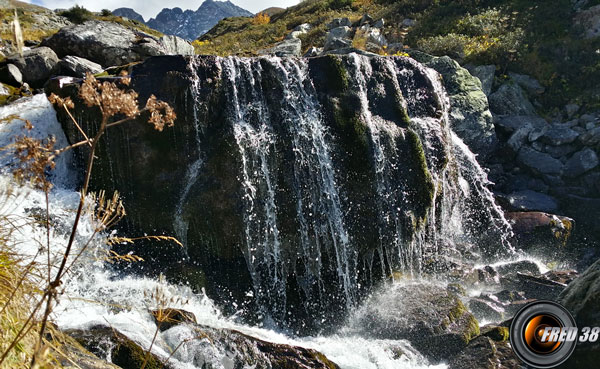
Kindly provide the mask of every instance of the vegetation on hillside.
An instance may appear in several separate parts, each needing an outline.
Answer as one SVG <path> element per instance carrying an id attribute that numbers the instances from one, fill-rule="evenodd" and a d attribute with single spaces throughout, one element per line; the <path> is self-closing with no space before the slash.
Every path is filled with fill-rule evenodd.
<path id="1" fill-rule="evenodd" d="M 496 64 L 500 77 L 511 71 L 533 75 L 546 87 L 547 91 L 541 98 L 542 104 L 549 110 L 562 107 L 569 101 L 600 108 L 600 92 L 596 82 L 600 79 L 600 65 L 598 58 L 600 39 L 586 40 L 580 37 L 580 31 L 573 24 L 574 11 L 570 0 L 323 0 L 305 0 L 298 5 L 271 16 L 268 23 L 260 24 L 251 18 L 243 17 L 224 19 L 205 35 L 200 38 L 202 42 L 197 48 L 198 53 L 224 55 L 256 55 L 259 50 L 267 48 L 280 41 L 297 25 L 309 22 L 313 27 L 309 33 L 301 37 L 304 51 L 313 46 L 323 46 L 326 33 L 326 24 L 337 17 L 348 17 L 354 22 L 358 22 L 364 13 L 369 13 L 374 19 L 383 18 L 387 21 L 384 33 L 390 43 L 399 43 L 437 55 L 450 55 L 464 64 Z M 412 27 L 402 26 L 406 18 L 416 20 L 416 25 Z M 593 0 L 588 7 L 598 2 Z"/>
<path id="2" fill-rule="evenodd" d="M 55 15 L 52 11 L 44 8 L 16 1 L 13 1 L 15 8 L 4 8 L 0 9 L 0 39 L 9 41 L 12 37 L 12 32 L 10 24 L 14 16 L 14 11 L 16 8 L 23 32 L 24 40 L 29 41 L 38 42 L 56 33 L 60 28 L 57 23 L 55 26 L 53 22 L 43 22 L 50 16 L 59 16 L 73 23 L 82 23 L 88 20 L 98 20 L 118 23 L 129 28 L 137 30 L 154 36 L 161 37 L 163 33 L 150 28 L 144 24 L 134 20 L 125 19 L 121 17 L 113 15 L 110 11 L 104 10 L 99 13 L 95 13 L 77 5 L 67 10 L 62 11 Z"/>

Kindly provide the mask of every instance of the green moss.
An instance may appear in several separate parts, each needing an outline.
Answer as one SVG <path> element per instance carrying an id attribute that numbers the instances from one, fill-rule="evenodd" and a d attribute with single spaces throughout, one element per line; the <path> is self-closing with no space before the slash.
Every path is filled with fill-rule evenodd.
<path id="1" fill-rule="evenodd" d="M 421 140 L 416 132 L 409 128 L 406 131 L 406 139 L 410 155 L 410 168 L 411 172 L 409 188 L 414 189 L 413 196 L 413 204 L 418 211 L 420 223 L 424 222 L 426 213 L 433 201 L 435 193 L 435 186 L 432 175 L 429 170 L 423 146 Z"/>
<path id="2" fill-rule="evenodd" d="M 492 326 L 490 327 L 486 327 L 482 329 L 481 334 L 482 335 L 490 338 L 495 341 L 500 342 L 504 342 L 508 340 L 509 338 L 509 328 L 507 327 L 496 326 Z"/>
<path id="3" fill-rule="evenodd" d="M 348 73 L 340 57 L 333 55 L 326 56 L 328 69 L 326 73 L 329 79 L 328 84 L 335 90 L 339 92 L 344 92 L 348 89 L 349 85 L 349 80 Z"/>

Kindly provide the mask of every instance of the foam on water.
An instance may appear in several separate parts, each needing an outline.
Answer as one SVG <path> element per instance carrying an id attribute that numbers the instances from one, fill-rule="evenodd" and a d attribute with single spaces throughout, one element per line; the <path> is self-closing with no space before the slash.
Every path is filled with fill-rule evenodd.
<path id="1" fill-rule="evenodd" d="M 267 341 L 316 349 L 345 369 L 363 369 L 444 368 L 444 365 L 430 366 L 425 358 L 412 348 L 407 341 L 379 340 L 343 334 L 343 330 L 330 336 L 293 338 L 277 332 L 241 324 L 233 318 L 224 317 L 212 301 L 204 294 L 195 294 L 187 287 L 171 285 L 163 280 L 129 276 L 125 277 L 116 274 L 105 261 L 105 234 L 94 235 L 96 226 L 88 211 L 79 226 L 73 255 L 77 255 L 80 247 L 92 239 L 91 246 L 67 276 L 62 294 L 51 318 L 61 329 L 86 329 L 96 325 L 111 326 L 144 348 L 149 348 L 157 327 L 149 311 L 159 307 L 151 295 L 159 290 L 165 299 L 176 301 L 169 306 L 184 309 L 195 314 L 198 323 L 216 329 L 231 329 Z M 15 250 L 25 257 L 24 262 L 38 260 L 42 265 L 45 260 L 46 230 L 43 224 L 34 221 L 36 214 L 45 210 L 45 194 L 29 187 L 17 187 L 7 173 L 0 175 L 0 187 L 3 191 L 0 212 L 15 221 L 18 229 L 12 236 Z M 50 247 L 52 255 L 51 263 L 56 266 L 66 245 L 80 195 L 74 188 L 76 181 L 72 168 L 72 157 L 65 156 L 60 159 L 56 169 L 50 174 L 55 186 L 49 195 L 49 207 L 52 224 Z M 0 118 L 16 114 L 31 121 L 37 128 L 31 134 L 43 139 L 50 134 L 57 136 L 58 148 L 67 144 L 53 109 L 43 94 L 22 100 L 11 106 L 0 108 Z M 210 364 L 212 368 L 231 369 L 234 364 L 226 348 L 199 344 L 199 340 L 191 340 L 180 347 L 169 363 L 175 367 L 185 369 L 197 367 L 199 362 Z M 192 333 L 188 326 L 178 326 L 158 334 L 152 352 L 164 360 Z M 23 122 L 13 121 L 1 127 L 0 142 L 3 146 L 11 141 L 11 137 L 21 132 Z M 14 163 L 9 156 L 1 161 L 5 172 Z"/>

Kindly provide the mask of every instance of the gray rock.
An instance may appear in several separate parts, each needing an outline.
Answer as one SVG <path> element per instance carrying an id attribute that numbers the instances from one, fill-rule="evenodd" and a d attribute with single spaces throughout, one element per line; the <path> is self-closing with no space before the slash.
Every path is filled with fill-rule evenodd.
<path id="1" fill-rule="evenodd" d="M 582 134 L 579 138 L 579 140 L 582 144 L 590 146 L 596 145 L 600 143 L 600 127 L 597 127 Z"/>
<path id="2" fill-rule="evenodd" d="M 300 39 L 295 38 L 293 39 L 287 39 L 277 44 L 272 48 L 263 53 L 275 55 L 279 57 L 287 57 L 292 56 L 299 57 L 301 54 L 302 43 Z"/>
<path id="3" fill-rule="evenodd" d="M 11 63 L 17 66 L 23 75 L 23 81 L 28 83 L 33 86 L 42 86 L 50 77 L 54 68 L 57 64 L 59 60 L 55 52 L 51 49 L 47 47 L 40 47 L 34 49 L 28 50 L 23 53 L 23 57 L 12 57 L 7 59 L 9 63 Z"/>
<path id="4" fill-rule="evenodd" d="M 506 133 L 511 133 L 522 127 L 528 126 L 536 129 L 537 130 L 542 130 L 543 128 L 548 126 L 548 123 L 542 118 L 538 116 L 505 116 L 507 117 L 502 117 L 496 120 L 495 124 L 497 128 L 499 128 Z"/>
<path id="5" fill-rule="evenodd" d="M 102 73 L 103 69 L 102 66 L 96 63 L 90 61 L 86 59 L 75 56 L 67 56 L 60 60 L 57 66 L 56 73 L 60 75 L 76 77 L 81 78 L 85 76 L 87 72 L 94 74 Z"/>
<path id="6" fill-rule="evenodd" d="M 567 104 L 565 107 L 565 111 L 568 117 L 570 118 L 572 117 L 579 111 L 580 107 L 579 105 L 572 103 L 574 104 Z"/>
<path id="7" fill-rule="evenodd" d="M 420 55 L 415 53 L 414 57 L 442 75 L 444 86 L 449 96 L 451 106 L 450 113 L 450 123 L 455 133 L 476 153 L 484 160 L 490 155 L 497 145 L 497 139 L 491 114 L 489 110 L 487 97 L 482 90 L 481 81 L 472 75 L 455 61 L 448 57 L 432 57 L 425 54 Z"/>
<path id="8" fill-rule="evenodd" d="M 527 92 L 531 96 L 539 95 L 545 92 L 545 88 L 537 80 L 530 76 L 521 74 L 518 74 L 510 72 L 509 74 L 510 78 Z"/>
<path id="9" fill-rule="evenodd" d="M 595 127 L 596 129 L 597 124 L 594 122 L 590 122 L 586 123 L 584 128 L 588 131 L 590 131 L 594 129 Z"/>
<path id="10" fill-rule="evenodd" d="M 166 35 L 159 38 L 159 42 L 164 49 L 165 55 L 195 55 L 194 47 L 190 43 L 179 37 L 171 35 Z"/>
<path id="11" fill-rule="evenodd" d="M 600 163 L 599 159 L 595 151 L 589 148 L 587 148 L 574 154 L 572 158 L 568 160 L 565 166 L 564 175 L 568 177 L 577 177 L 597 167 Z"/>
<path id="12" fill-rule="evenodd" d="M 559 158 L 567 156 L 577 151 L 577 147 L 574 145 L 563 145 L 559 146 L 546 146 L 544 149 L 545 152 L 549 154 L 553 157 L 558 159 Z"/>
<path id="13" fill-rule="evenodd" d="M 0 68 L 0 82 L 5 83 L 9 85 L 16 86 L 20 86 L 23 82 L 22 74 L 18 67 L 13 64 L 6 64 Z"/>
<path id="14" fill-rule="evenodd" d="M 366 38 L 367 36 L 367 43 L 370 43 L 375 45 L 379 48 L 386 47 L 388 44 L 387 40 L 379 28 L 370 27 L 366 26 L 361 27 L 361 28 L 365 33 Z"/>
<path id="15" fill-rule="evenodd" d="M 332 20 L 333 21 L 328 24 L 327 25 L 327 29 L 330 30 L 341 27 L 351 27 L 352 23 L 349 18 L 345 17 L 347 18 L 336 18 Z"/>
<path id="16" fill-rule="evenodd" d="M 525 126 L 520 128 L 512 134 L 507 143 L 507 144 L 511 149 L 514 153 L 518 153 L 521 148 L 528 140 L 532 127 L 528 126 Z"/>
<path id="17" fill-rule="evenodd" d="M 594 38 L 600 36 L 600 5 L 596 5 L 588 9 L 578 12 L 575 16 L 575 24 L 581 27 L 584 31 L 583 38 L 589 39 Z"/>
<path id="18" fill-rule="evenodd" d="M 598 119 L 593 115 L 589 114 L 583 114 L 580 118 L 581 121 L 586 122 L 594 122 Z"/>
<path id="19" fill-rule="evenodd" d="M 495 75 L 496 69 L 495 65 L 486 65 L 482 66 L 477 66 L 471 69 L 470 70 L 471 74 L 476 77 L 480 79 L 482 86 L 483 92 L 488 96 L 491 94 Z"/>
<path id="20" fill-rule="evenodd" d="M 400 43 L 392 43 L 387 45 L 387 52 L 389 55 L 393 55 L 400 52 L 404 52 L 404 44 Z"/>
<path id="21" fill-rule="evenodd" d="M 334 50 L 347 47 L 351 47 L 352 41 L 347 38 L 349 34 L 351 29 L 347 26 L 342 26 L 335 28 L 331 29 L 327 34 L 324 46 L 324 51 Z"/>
<path id="22" fill-rule="evenodd" d="M 305 23 L 295 27 L 286 37 L 286 39 L 295 39 L 309 32 L 311 28 L 311 24 Z"/>
<path id="23" fill-rule="evenodd" d="M 560 175 L 563 169 L 563 163 L 548 154 L 539 152 L 525 146 L 521 148 L 517 157 L 517 161 L 528 168 L 537 173 L 541 174 Z"/>
<path id="24" fill-rule="evenodd" d="M 491 111 L 499 115 L 529 115 L 531 116 L 536 115 L 535 109 L 519 85 L 515 83 L 505 83 L 495 92 L 489 96 L 489 102 Z"/>
<path id="25" fill-rule="evenodd" d="M 312 28 L 312 26 L 308 23 L 304 23 L 297 26 L 292 30 L 296 32 L 301 32 L 305 33 L 309 32 Z"/>
<path id="26" fill-rule="evenodd" d="M 413 19 L 407 18 L 405 18 L 402 22 L 402 26 L 405 27 L 412 27 L 416 25 L 417 23 L 417 21 Z"/>
<path id="27" fill-rule="evenodd" d="M 372 24 L 373 22 L 373 18 L 368 14 L 364 14 L 361 19 L 359 25 L 362 26 L 366 24 Z"/>
<path id="28" fill-rule="evenodd" d="M 373 25 L 374 28 L 376 28 L 380 29 L 384 28 L 385 24 L 385 22 L 383 18 L 378 19 Z"/>
<path id="29" fill-rule="evenodd" d="M 573 315 L 579 327 L 596 327 L 600 318 L 600 309 L 598 309 L 600 302 L 600 259 L 591 266 L 578 278 L 571 282 L 567 288 L 559 297 L 559 302 L 567 308 Z M 598 357 L 600 357 L 600 344 L 587 342 L 584 344 L 579 344 L 570 358 L 566 363 L 565 368 L 569 369 L 574 368 L 592 368 L 598 366 Z"/>
<path id="30" fill-rule="evenodd" d="M 558 202 L 552 197 L 544 194 L 529 190 L 525 190 L 512 193 L 507 198 L 511 206 L 517 210 L 526 211 L 533 211 L 552 212 L 558 210 Z"/>
<path id="31" fill-rule="evenodd" d="M 307 50 L 307 52 L 302 56 L 305 57 L 315 57 L 319 55 L 323 52 L 323 50 L 322 48 L 312 47 Z"/>
<path id="32" fill-rule="evenodd" d="M 193 54 L 193 47 L 185 45 L 184 41 L 173 36 L 166 36 L 160 39 L 150 35 L 135 31 L 116 23 L 96 21 L 89 21 L 82 24 L 63 28 L 57 33 L 44 41 L 43 45 L 51 47 L 56 53 L 62 57 L 69 55 L 76 55 L 105 66 L 122 65 L 143 60 L 150 56 L 167 55 L 178 53 Z"/>
<path id="33" fill-rule="evenodd" d="M 528 136 L 528 140 L 533 143 L 532 147 L 533 146 L 538 146 L 534 144 L 542 144 L 541 143 L 535 142 L 546 134 L 550 128 L 548 125 L 546 125 L 542 127 L 532 127 L 532 128 Z"/>
<path id="34" fill-rule="evenodd" d="M 578 138 L 580 134 L 570 128 L 559 125 L 553 125 L 548 131 L 543 134 L 542 139 L 547 144 L 556 146 L 568 144 L 572 143 Z"/>

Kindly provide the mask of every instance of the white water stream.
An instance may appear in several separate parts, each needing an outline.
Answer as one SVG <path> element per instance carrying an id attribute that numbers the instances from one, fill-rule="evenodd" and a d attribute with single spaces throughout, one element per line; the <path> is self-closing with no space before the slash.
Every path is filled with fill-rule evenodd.
<path id="1" fill-rule="evenodd" d="M 293 338 L 277 332 L 241 324 L 233 317 L 224 317 L 208 296 L 193 294 L 189 288 L 171 285 L 161 280 L 136 277 L 123 277 L 115 274 L 104 260 L 105 256 L 104 235 L 99 235 L 90 248 L 68 276 L 59 303 L 51 318 L 62 329 L 83 329 L 98 325 L 111 326 L 144 348 L 148 348 L 157 327 L 148 310 L 158 307 L 150 295 L 158 289 L 167 298 L 172 297 L 180 302 L 171 307 L 181 308 L 194 313 L 198 323 L 217 329 L 233 329 L 267 341 L 317 349 L 344 369 L 394 369 L 431 367 L 426 360 L 405 341 L 378 340 L 341 334 L 318 337 Z M 35 220 L 35 214 L 46 210 L 44 193 L 25 187 L 17 187 L 6 172 L 14 164 L 10 157 L 4 157 L 1 164 L 4 171 L 0 178 L 1 212 L 17 223 L 19 231 L 14 233 L 12 240 L 16 251 L 29 259 L 35 258 L 43 264 L 45 260 L 45 227 Z M 53 264 L 59 259 L 68 237 L 79 195 L 74 189 L 75 179 L 70 157 L 63 157 L 59 162 L 51 177 L 55 185 L 50 195 L 50 210 L 53 227 L 50 242 Z M 35 128 L 30 134 L 41 139 L 51 134 L 57 137 L 58 145 L 66 145 L 66 140 L 52 108 L 43 94 L 22 100 L 12 106 L 0 108 L 0 119 L 15 114 L 30 120 Z M 168 362 L 176 368 L 196 368 L 199 362 L 209 364 L 211 368 L 233 369 L 231 352 L 222 347 L 199 344 L 203 338 L 186 342 Z M 152 351 L 164 360 L 191 333 L 187 327 L 179 326 L 160 333 Z M 16 120 L 0 125 L 0 146 L 5 146 L 22 128 L 23 122 Z M 77 245 L 83 244 L 94 232 L 93 221 L 87 215 L 78 230 Z M 240 126 L 240 143 L 258 133 Z M 398 348 L 405 354 L 397 356 Z"/>

